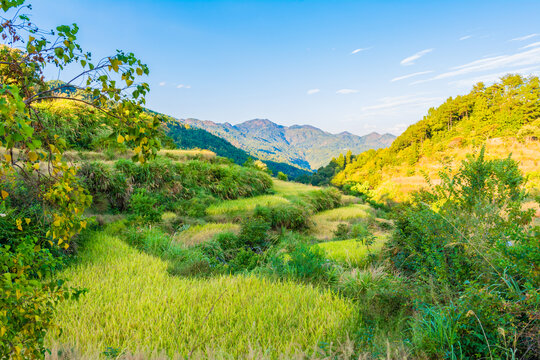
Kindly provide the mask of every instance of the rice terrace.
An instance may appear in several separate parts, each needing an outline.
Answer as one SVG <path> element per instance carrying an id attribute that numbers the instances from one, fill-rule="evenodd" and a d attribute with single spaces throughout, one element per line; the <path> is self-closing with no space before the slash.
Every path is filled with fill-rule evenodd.
<path id="1" fill-rule="evenodd" d="M 380 1 L 166 1 L 0 0 L 0 359 L 270 359 L 451 359 L 540 359 L 540 51 L 539 4 L 525 1 L 476 2 Z"/>

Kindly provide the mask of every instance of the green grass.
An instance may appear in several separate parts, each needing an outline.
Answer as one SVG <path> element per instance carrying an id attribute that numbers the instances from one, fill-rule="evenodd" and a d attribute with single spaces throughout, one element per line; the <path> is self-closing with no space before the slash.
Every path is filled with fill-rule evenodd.
<path id="1" fill-rule="evenodd" d="M 366 264 L 368 253 L 370 252 L 376 254 L 380 252 L 387 239 L 387 236 L 378 236 L 373 244 L 369 246 L 369 252 L 367 247 L 358 240 L 354 239 L 326 242 L 315 245 L 323 249 L 328 258 L 351 266 L 361 266 Z"/>
<path id="2" fill-rule="evenodd" d="M 276 194 L 283 196 L 294 196 L 303 193 L 315 190 L 320 190 L 321 188 L 319 187 L 293 182 L 284 181 L 276 179 L 273 179 L 273 188 Z"/>
<path id="3" fill-rule="evenodd" d="M 167 262 L 138 251 L 117 238 L 96 232 L 86 243 L 79 256 L 79 262 L 65 270 L 61 276 L 70 279 L 69 285 L 88 289 L 88 293 L 76 301 L 66 301 L 57 309 L 56 322 L 63 330 L 62 334 L 47 340 L 53 344 L 60 344 L 81 354 L 97 354 L 110 347 L 138 353 L 165 352 L 171 358 L 175 353 L 185 357 L 192 349 L 203 351 L 209 347 L 226 352 L 235 358 L 242 357 L 253 348 L 264 348 L 272 359 L 291 350 L 312 348 L 322 341 L 328 342 L 342 340 L 351 329 L 357 313 L 352 303 L 329 291 L 288 281 L 276 282 L 252 276 L 223 276 L 204 280 L 173 277 L 167 274 Z"/>
<path id="4" fill-rule="evenodd" d="M 220 202 L 207 208 L 206 213 L 211 216 L 231 216 L 249 213 L 253 211 L 257 205 L 270 206 L 286 203 L 289 201 L 280 195 L 262 195 L 253 197 L 233 200 L 228 200 Z"/>
<path id="5" fill-rule="evenodd" d="M 182 243 L 187 246 L 193 246 L 207 241 L 212 239 L 215 235 L 224 232 L 230 232 L 237 233 L 240 231 L 240 227 L 238 224 L 226 223 L 208 223 L 208 224 L 192 226 L 186 230 L 176 235 L 173 240 Z"/>

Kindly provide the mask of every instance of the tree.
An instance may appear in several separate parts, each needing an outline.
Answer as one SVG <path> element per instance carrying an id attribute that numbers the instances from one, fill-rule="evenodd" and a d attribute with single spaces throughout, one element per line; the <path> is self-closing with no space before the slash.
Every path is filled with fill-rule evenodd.
<path id="1" fill-rule="evenodd" d="M 277 175 L 277 177 L 279 180 L 288 181 L 288 176 L 284 173 L 280 171 L 279 171 Z"/>
<path id="2" fill-rule="evenodd" d="M 347 165 L 351 163 L 353 159 L 353 155 L 351 150 L 348 150 L 345 156 L 345 165 Z"/>
<path id="3" fill-rule="evenodd" d="M 0 294 L 0 358 L 42 358 L 45 352 L 43 340 L 47 329 L 52 326 L 52 310 L 61 299 L 80 293 L 63 287 L 60 280 L 52 281 L 50 275 L 60 263 L 57 253 L 68 248 L 71 239 L 86 227 L 87 221 L 83 216 L 84 210 L 91 204 L 92 198 L 76 176 L 76 168 L 63 160 L 63 153 L 67 148 L 65 139 L 57 135 L 51 135 L 44 124 L 37 104 L 49 101 L 71 101 L 101 112 L 103 125 L 111 130 L 111 137 L 133 149 L 135 154 L 133 159 L 143 162 L 155 155 L 161 146 L 157 137 L 161 119 L 143 112 L 143 107 L 149 85 L 135 80 L 149 73 L 149 68 L 131 53 L 119 51 L 94 63 L 90 52 L 85 52 L 77 42 L 77 24 L 58 26 L 54 31 L 45 31 L 32 23 L 26 11 L 31 10 L 24 0 L 0 0 L 2 11 L 0 33 L 3 43 L 0 48 L 0 145 L 3 149 L 0 155 L 0 228 L 0 267 L 1 271 Z M 62 75 L 67 68 L 81 67 L 79 73 L 64 82 L 46 84 L 42 72 L 47 65 L 57 67 Z"/>

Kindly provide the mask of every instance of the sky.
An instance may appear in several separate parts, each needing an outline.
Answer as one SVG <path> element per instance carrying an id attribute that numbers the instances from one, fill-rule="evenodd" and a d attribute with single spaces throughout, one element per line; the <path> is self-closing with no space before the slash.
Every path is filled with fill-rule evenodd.
<path id="1" fill-rule="evenodd" d="M 422 119 L 429 108 L 440 104 L 449 97 L 468 93 L 476 82 L 483 81 L 490 84 L 508 72 L 536 76 L 540 74 L 540 1 L 383 1 L 208 1 L 138 0 L 33 0 L 32 20 L 39 26 L 49 29 L 61 24 L 78 23 L 80 44 L 96 58 L 113 54 L 118 49 L 132 51 L 150 67 L 150 75 L 144 80 L 152 86 L 146 102 L 149 108 L 179 118 L 194 118 L 235 124 L 254 118 L 266 118 L 282 125 L 309 124 L 333 133 L 345 131 L 360 135 L 372 132 L 399 134 L 408 126 Z M 58 78 L 55 71 L 49 77 Z"/>

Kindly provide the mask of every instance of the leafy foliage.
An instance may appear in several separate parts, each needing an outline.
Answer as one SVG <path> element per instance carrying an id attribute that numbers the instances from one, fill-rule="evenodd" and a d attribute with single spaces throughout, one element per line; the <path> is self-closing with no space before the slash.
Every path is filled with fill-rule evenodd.
<path id="1" fill-rule="evenodd" d="M 25 11 L 32 6 L 24 6 L 24 1 L 2 1 L 2 11 L 0 33 L 3 42 L 0 46 L 0 145 L 3 149 L 0 159 L 0 211 L 5 219 L 2 223 L 11 222 L 19 233 L 0 243 L 2 281 L 0 285 L 0 298 L 2 302 L 2 314 L 0 318 L 0 357 L 17 359 L 42 357 L 45 351 L 43 341 L 46 331 L 51 325 L 52 310 L 62 297 L 75 293 L 50 280 L 51 272 L 58 267 L 57 255 L 60 248 L 67 249 L 71 239 L 82 231 L 87 225 L 82 213 L 91 204 L 92 198 L 76 176 L 76 170 L 62 158 L 68 146 L 66 139 L 50 130 L 51 119 L 43 115 L 39 103 L 61 99 L 84 104 L 104 114 L 97 120 L 112 130 L 111 137 L 135 150 L 137 160 L 143 162 L 154 155 L 161 146 L 156 134 L 160 120 L 144 113 L 142 109 L 149 86 L 145 83 L 136 83 L 137 77 L 148 74 L 148 67 L 132 54 L 119 51 L 94 63 L 90 53 L 84 51 L 77 42 L 78 26 L 62 25 L 51 31 L 45 31 L 33 24 Z M 57 67 L 60 73 L 66 66 L 79 64 L 81 72 L 66 83 L 48 87 L 43 78 L 43 71 L 46 66 Z M 19 181 L 32 190 L 29 195 L 34 197 L 18 203 L 9 199 L 16 194 L 12 190 Z M 25 211 L 23 207 L 28 202 L 38 204 L 42 212 L 34 212 L 32 217 L 20 217 Z M 73 87 L 75 82 L 83 84 L 77 91 L 60 96 L 56 90 Z M 45 231 L 35 238 L 35 222 Z"/>
<path id="2" fill-rule="evenodd" d="M 424 333 L 416 339 L 427 352 L 441 356 L 466 357 L 503 357 L 512 355 L 518 358 L 535 358 L 540 350 L 534 343 L 539 324 L 534 314 L 538 311 L 538 292 L 540 256 L 536 231 L 530 225 L 533 214 L 531 210 L 522 210 L 522 204 L 526 196 L 523 187 L 525 180 L 519 171 L 517 163 L 510 158 L 502 160 L 485 160 L 483 149 L 478 155 L 469 157 L 455 175 L 444 171 L 441 175 L 441 183 L 417 194 L 412 204 L 404 209 L 397 224 L 397 232 L 391 247 L 393 263 L 400 269 L 414 275 L 420 281 L 434 283 L 441 293 L 445 293 L 446 301 L 441 305 L 425 308 L 421 312 L 422 319 L 416 323 L 417 331 Z M 429 334 L 440 331 L 449 333 L 442 339 Z"/>

